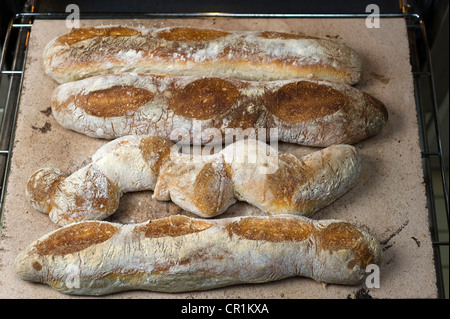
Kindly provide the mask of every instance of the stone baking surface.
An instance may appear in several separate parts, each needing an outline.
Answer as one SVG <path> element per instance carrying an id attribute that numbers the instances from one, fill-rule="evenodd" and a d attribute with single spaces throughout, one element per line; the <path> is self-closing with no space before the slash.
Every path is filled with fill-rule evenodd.
<path id="1" fill-rule="evenodd" d="M 435 269 L 429 228 L 415 105 L 413 82 L 409 60 L 409 51 L 405 21 L 401 19 L 381 19 L 380 28 L 367 28 L 364 19 L 261 19 L 235 19 L 225 18 L 122 20 L 81 20 L 81 26 L 121 24 L 132 26 L 157 27 L 181 25 L 215 28 L 229 30 L 263 30 L 292 32 L 333 39 L 346 44 L 358 52 L 365 61 L 365 75 L 357 87 L 380 99 L 388 109 L 390 118 L 380 134 L 357 144 L 362 156 L 362 170 L 358 184 L 337 201 L 313 215 L 313 219 L 342 219 L 369 232 L 379 240 L 383 248 L 383 260 L 380 266 L 380 288 L 367 288 L 365 284 L 358 286 L 323 285 L 310 279 L 296 277 L 266 284 L 233 286 L 209 291 L 169 294 L 140 291 L 133 291 L 111 295 L 102 298 L 308 298 L 355 298 L 363 293 L 375 298 L 437 298 Z M 41 57 L 44 46 L 53 38 L 68 31 L 64 20 L 36 20 L 32 28 L 25 74 L 17 121 L 13 151 L 4 205 L 4 216 L 0 246 L 0 298 L 78 298 L 62 294 L 45 285 L 21 281 L 14 276 L 13 263 L 17 254 L 34 240 L 57 228 L 46 215 L 34 210 L 27 202 L 24 195 L 27 180 L 34 171 L 42 167 L 56 167 L 70 173 L 87 164 L 92 154 L 107 141 L 93 139 L 60 127 L 53 118 L 49 109 L 50 96 L 57 83 L 44 74 Z M 151 192 L 127 193 L 122 198 L 119 210 L 108 220 L 124 223 L 135 223 L 180 213 L 189 215 L 172 203 L 151 200 Z M 218 218 L 242 215 L 259 215 L 259 210 L 243 202 L 234 205 Z M 291 152 L 295 155 L 307 154 L 311 149 L 296 145 L 279 144 L 279 150 Z"/>

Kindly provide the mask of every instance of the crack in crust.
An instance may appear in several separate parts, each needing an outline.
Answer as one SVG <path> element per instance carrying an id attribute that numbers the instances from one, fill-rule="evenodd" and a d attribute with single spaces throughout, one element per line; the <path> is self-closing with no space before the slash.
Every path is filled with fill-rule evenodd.
<path id="1" fill-rule="evenodd" d="M 157 238 L 169 236 L 174 237 L 182 236 L 199 232 L 203 231 L 213 226 L 213 224 L 209 222 L 197 219 L 193 219 L 180 215 L 176 215 L 168 218 L 153 220 L 155 221 L 149 221 L 146 225 L 138 227 L 134 230 L 137 233 L 144 233 L 146 238 Z"/>
<path id="2" fill-rule="evenodd" d="M 198 42 L 215 40 L 231 33 L 219 30 L 208 29 L 194 28 L 176 27 L 175 27 L 164 30 L 157 33 L 157 37 L 170 41 L 175 41 L 190 42 L 188 41 Z"/>
<path id="3" fill-rule="evenodd" d="M 235 235 L 246 239 L 275 242 L 292 241 L 302 241 L 308 238 L 311 234 L 313 230 L 313 226 L 312 225 L 301 220 L 283 218 L 273 217 L 266 218 L 252 217 L 247 217 L 231 223 L 225 226 L 231 238 Z"/>
<path id="4" fill-rule="evenodd" d="M 83 250 L 89 247 L 106 241 L 116 234 L 118 232 L 119 228 L 114 225 L 107 223 L 95 221 L 86 222 L 78 224 L 74 224 L 59 230 L 50 235 L 44 240 L 37 243 L 35 248 L 37 253 L 42 256 L 48 255 L 59 256 L 63 256 L 75 253 Z"/>
<path id="5" fill-rule="evenodd" d="M 68 33 L 57 38 L 57 43 L 64 45 L 72 45 L 78 42 L 96 37 L 103 37 L 107 36 L 120 37 L 127 37 L 136 35 L 141 33 L 137 30 L 132 28 L 120 27 L 112 27 L 102 28 L 89 27 L 85 28 L 74 28 Z"/>

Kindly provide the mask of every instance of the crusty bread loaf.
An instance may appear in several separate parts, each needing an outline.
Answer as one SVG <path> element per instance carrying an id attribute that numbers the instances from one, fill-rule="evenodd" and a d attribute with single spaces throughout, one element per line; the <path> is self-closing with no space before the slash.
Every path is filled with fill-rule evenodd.
<path id="1" fill-rule="evenodd" d="M 354 51 L 342 44 L 329 40 L 295 34 L 265 31 L 230 31 L 184 27 L 170 27 L 154 29 L 145 29 L 121 26 L 93 27 L 75 29 L 50 41 L 44 50 L 43 57 L 45 72 L 60 83 L 68 82 L 100 74 L 131 72 L 182 75 L 192 75 L 230 77 L 252 80 L 274 80 L 304 77 L 325 79 L 354 84 L 360 80 L 363 69 L 363 62 Z"/>
<path id="2" fill-rule="evenodd" d="M 15 260 L 15 272 L 20 279 L 47 284 L 64 293 L 80 295 L 102 295 L 129 290 L 148 290 L 162 292 L 182 292 L 211 289 L 235 284 L 268 282 L 295 276 L 306 276 L 323 283 L 354 285 L 360 283 L 365 276 L 366 267 L 370 264 L 379 264 L 381 257 L 380 245 L 375 238 L 345 222 L 336 220 L 314 221 L 300 216 L 240 217 L 209 220 L 195 219 L 178 215 L 143 223 L 125 225 L 99 221 L 86 221 L 63 227 L 38 239 L 20 253 Z"/>
<path id="3" fill-rule="evenodd" d="M 262 142 L 255 140 L 241 140 L 231 144 L 215 154 L 184 154 L 178 151 L 178 145 L 160 137 L 135 135 L 119 138 L 104 145 L 92 156 L 92 162 L 68 176 L 57 169 L 51 168 L 40 169 L 33 174 L 27 184 L 26 196 L 31 205 L 42 212 L 47 213 L 52 221 L 59 225 L 90 219 L 103 219 L 114 213 L 118 207 L 121 196 L 126 192 L 153 190 L 153 199 L 164 201 L 171 200 L 185 210 L 202 217 L 212 217 L 223 213 L 227 208 L 238 200 L 247 202 L 257 207 L 267 214 L 293 214 L 309 216 L 323 207 L 329 204 L 347 191 L 356 183 L 360 169 L 360 158 L 355 147 L 347 145 L 335 145 L 298 158 L 288 153 L 282 153 Z"/>
<path id="4" fill-rule="evenodd" d="M 61 85 L 54 91 L 51 102 L 52 110 L 56 120 L 64 127 L 97 138 L 111 139 L 131 134 L 144 135 L 156 135 L 176 141 L 182 136 L 187 143 L 221 143 L 233 134 L 238 138 L 247 135 L 251 137 L 262 136 L 269 140 L 275 128 L 280 141 L 311 146 L 325 147 L 335 144 L 353 144 L 378 133 L 386 122 L 388 114 L 384 105 L 372 96 L 346 84 L 320 80 L 252 81 L 245 81 L 228 78 L 160 76 L 128 73 L 123 74 L 99 76 Z"/>

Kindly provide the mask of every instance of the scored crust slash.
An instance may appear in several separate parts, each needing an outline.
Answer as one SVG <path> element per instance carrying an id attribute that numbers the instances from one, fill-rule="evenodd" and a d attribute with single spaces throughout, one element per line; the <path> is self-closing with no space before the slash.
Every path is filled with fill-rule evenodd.
<path id="1" fill-rule="evenodd" d="M 170 293 L 204 290 L 233 285 L 262 283 L 298 276 L 308 277 L 322 283 L 345 285 L 360 285 L 366 276 L 366 268 L 381 261 L 380 243 L 366 232 L 342 220 L 313 220 L 308 217 L 342 196 L 357 183 L 362 161 L 355 144 L 379 133 L 388 119 L 387 109 L 377 98 L 352 86 L 360 81 L 363 71 L 362 59 L 350 48 L 333 40 L 271 31 L 239 31 L 178 27 L 146 29 L 123 26 L 76 28 L 50 41 L 43 51 L 44 72 L 60 84 L 49 98 L 51 108 L 42 113 L 46 116 L 52 115 L 62 127 L 96 138 L 112 139 L 97 150 L 88 164 L 69 175 L 56 168 L 43 166 L 28 179 L 25 195 L 32 207 L 47 214 L 52 221 L 60 227 L 36 240 L 18 254 L 14 264 L 15 274 L 22 280 L 44 283 L 66 294 L 99 296 L 129 290 L 146 290 Z M 124 192 L 153 191 L 152 198 L 159 201 L 172 201 L 185 210 L 199 216 L 194 218 L 178 215 L 127 225 L 102 221 L 116 211 Z M 185 133 L 187 145 L 196 144 L 195 121 L 215 137 L 200 135 L 200 145 L 215 142 L 226 147 L 211 154 L 186 154 L 177 150 L 180 134 Z M 261 133 L 270 134 L 276 129 L 279 141 L 322 148 L 302 157 L 280 152 L 257 138 Z M 261 216 L 217 217 L 238 201 L 245 201 L 261 210 Z M 227 129 L 239 129 L 250 134 L 231 142 L 223 139 Z M 271 135 L 265 135 L 263 141 L 271 140 Z"/>

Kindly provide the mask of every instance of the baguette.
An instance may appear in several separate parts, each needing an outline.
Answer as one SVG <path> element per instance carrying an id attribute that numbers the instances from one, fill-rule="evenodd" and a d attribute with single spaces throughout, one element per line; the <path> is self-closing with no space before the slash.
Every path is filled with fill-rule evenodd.
<path id="1" fill-rule="evenodd" d="M 273 281 L 295 276 L 306 276 L 323 283 L 353 285 L 360 284 L 365 276 L 366 267 L 370 264 L 379 264 L 381 257 L 381 249 L 376 239 L 367 233 L 343 221 L 333 220 L 316 221 L 297 216 L 245 217 L 205 220 L 176 215 L 139 224 L 122 225 L 103 221 L 89 221 L 77 223 L 60 228 L 36 240 L 16 257 L 14 267 L 16 275 L 23 280 L 48 284 L 62 293 L 80 295 L 103 295 L 130 290 L 145 290 L 170 293 L 204 290 L 244 283 L 254 284 Z"/>
<path id="2" fill-rule="evenodd" d="M 345 45 L 326 39 L 293 34 L 265 31 L 230 31 L 185 27 L 170 27 L 155 29 L 147 29 L 119 26 L 91 27 L 75 29 L 50 41 L 44 49 L 43 56 L 45 73 L 60 83 L 70 82 L 95 75 L 114 73 L 131 72 L 182 75 L 191 75 L 233 77 L 248 80 L 274 80 L 303 77 L 327 79 L 352 84 L 359 82 L 363 71 L 363 63 L 356 53 Z"/>
<path id="3" fill-rule="evenodd" d="M 368 94 L 345 84 L 320 80 L 310 80 L 306 79 L 262 82 L 248 81 L 211 77 L 182 77 L 135 74 L 123 74 L 100 76 L 60 85 L 53 93 L 51 101 L 52 112 L 57 122 L 65 128 L 96 138 L 111 139 L 127 135 L 157 135 L 178 142 L 181 135 L 186 143 L 221 144 L 233 133 L 237 138 L 246 135 L 253 138 L 260 136 L 272 139 L 271 133 L 275 130 L 280 141 L 318 147 L 325 147 L 336 144 L 353 144 L 378 133 L 386 122 L 388 117 L 387 110 L 381 102 Z"/>
<path id="4" fill-rule="evenodd" d="M 329 204 L 347 191 L 356 183 L 360 169 L 360 157 L 355 147 L 347 145 L 337 145 L 314 152 L 299 159 L 288 153 L 280 153 L 274 148 L 257 140 L 241 140 L 231 144 L 215 154 L 185 154 L 178 151 L 178 146 L 163 138 L 154 136 L 133 136 L 119 138 L 104 145 L 92 157 L 92 162 L 68 176 L 56 168 L 42 168 L 35 172 L 27 182 L 26 195 L 29 202 L 35 209 L 48 214 L 51 220 L 60 226 L 84 220 L 103 219 L 116 212 L 122 193 L 149 190 L 153 190 L 153 198 L 160 201 L 171 201 L 187 211 L 201 217 L 210 218 L 223 213 L 238 200 L 248 202 L 268 214 L 292 214 L 309 216 Z"/>

